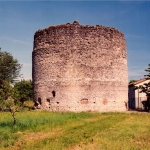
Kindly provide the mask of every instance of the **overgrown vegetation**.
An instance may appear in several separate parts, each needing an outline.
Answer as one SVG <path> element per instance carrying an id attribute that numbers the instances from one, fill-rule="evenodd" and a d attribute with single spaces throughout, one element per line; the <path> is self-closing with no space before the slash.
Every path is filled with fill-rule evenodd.
<path id="1" fill-rule="evenodd" d="M 16 150 L 50 150 L 70 150 L 74 149 L 79 150 L 95 150 L 99 149 L 104 150 L 117 150 L 115 149 L 124 150 L 129 150 L 133 149 L 138 150 L 138 149 L 143 150 L 149 149 L 150 145 L 150 132 L 149 128 L 150 120 L 150 115 L 147 113 L 141 114 L 135 113 L 131 114 L 123 113 L 88 113 L 84 112 L 78 113 L 65 112 L 65 113 L 37 111 L 30 111 L 26 112 L 21 112 L 17 113 L 18 120 L 15 127 L 13 126 L 10 115 L 6 112 L 1 112 L 0 115 L 4 117 L 0 117 L 0 150 L 7 150 L 11 149 Z"/>

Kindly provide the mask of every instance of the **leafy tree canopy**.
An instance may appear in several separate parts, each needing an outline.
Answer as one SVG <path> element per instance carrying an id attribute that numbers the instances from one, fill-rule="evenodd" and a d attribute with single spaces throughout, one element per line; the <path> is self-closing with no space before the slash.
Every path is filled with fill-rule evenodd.
<path id="1" fill-rule="evenodd" d="M 150 79 L 150 64 L 148 64 L 148 67 L 145 71 L 149 73 L 146 75 L 145 75 L 147 79 Z"/>
<path id="2" fill-rule="evenodd" d="M 19 77 L 21 68 L 21 64 L 19 64 L 17 59 L 14 59 L 12 55 L 10 53 L 6 52 L 4 52 L 0 51 L 0 82 L 2 85 L 3 81 L 6 81 L 7 79 L 7 81 L 12 83 L 14 80 L 15 79 L 18 77 Z"/>
<path id="3" fill-rule="evenodd" d="M 0 100 L 6 100 L 11 96 L 12 88 L 11 83 L 13 83 L 13 82 L 16 78 L 20 76 L 21 64 L 19 64 L 17 59 L 14 59 L 14 58 L 10 53 L 6 52 L 2 52 L 0 48 Z"/>
<path id="4" fill-rule="evenodd" d="M 135 82 L 137 80 L 131 80 L 130 79 L 129 84 Z"/>
<path id="5" fill-rule="evenodd" d="M 4 80 L 2 85 L 1 83 L 0 85 L 0 101 L 5 100 L 6 100 L 11 96 L 12 92 L 12 87 L 8 81 Z"/>
<path id="6" fill-rule="evenodd" d="M 147 83 L 143 83 L 145 84 L 139 86 L 135 88 L 135 90 L 138 89 L 140 89 L 141 94 L 142 92 L 145 93 L 149 98 L 150 96 L 150 82 Z M 149 73 L 146 75 L 145 76 L 147 80 L 150 80 L 150 64 L 149 64 L 147 69 L 145 71 Z"/>
<path id="7" fill-rule="evenodd" d="M 33 92 L 32 81 L 30 80 L 20 80 L 22 81 L 18 82 L 14 85 L 13 92 L 13 98 L 16 100 L 18 100 L 22 103 L 24 103 L 24 101 L 33 100 Z"/>

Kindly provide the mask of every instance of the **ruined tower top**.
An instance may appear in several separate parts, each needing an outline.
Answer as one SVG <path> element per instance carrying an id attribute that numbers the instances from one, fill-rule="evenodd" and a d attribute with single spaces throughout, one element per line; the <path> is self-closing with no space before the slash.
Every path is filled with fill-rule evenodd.
<path id="1" fill-rule="evenodd" d="M 74 21 L 72 24 L 68 23 L 59 25 L 51 26 L 42 30 L 37 30 L 34 36 L 34 49 L 32 50 L 35 50 L 42 46 L 44 47 L 53 44 L 53 42 L 49 43 L 49 39 L 50 37 L 51 41 L 55 41 L 54 43 L 56 44 L 60 44 L 59 37 L 65 37 L 63 38 L 71 37 L 75 39 L 80 36 L 83 40 L 86 37 L 93 38 L 97 37 L 102 36 L 111 41 L 113 38 L 118 37 L 124 38 L 123 32 L 122 34 L 118 29 L 107 27 L 99 25 L 92 26 L 90 25 L 80 25 L 78 21 Z"/>
<path id="2" fill-rule="evenodd" d="M 74 21 L 73 24 L 75 25 L 79 25 L 79 22 L 78 21 Z"/>

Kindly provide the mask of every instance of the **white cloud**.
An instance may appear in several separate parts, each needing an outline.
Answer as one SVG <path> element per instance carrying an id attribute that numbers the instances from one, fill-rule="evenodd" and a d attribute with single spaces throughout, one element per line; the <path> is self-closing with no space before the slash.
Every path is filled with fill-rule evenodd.
<path id="1" fill-rule="evenodd" d="M 146 36 L 140 35 L 136 35 L 126 34 L 125 37 L 127 38 L 131 38 L 138 39 L 136 38 L 140 39 L 138 38 L 144 38 Z"/>
<path id="2" fill-rule="evenodd" d="M 21 69 L 21 75 L 22 73 L 21 79 L 26 79 L 24 80 L 32 79 L 32 64 L 30 63 L 20 63 L 23 65 Z"/>
<path id="3" fill-rule="evenodd" d="M 25 67 L 31 67 L 33 65 L 30 63 L 20 63 Z"/>
<path id="4" fill-rule="evenodd" d="M 136 66 L 135 68 L 129 69 L 128 74 L 129 81 L 130 80 L 134 80 L 132 79 L 137 80 L 143 78 L 145 77 L 143 76 L 147 73 L 143 70 L 141 69 L 136 69 Z"/>
<path id="5" fill-rule="evenodd" d="M 14 42 L 14 43 L 18 43 L 26 45 L 31 45 L 32 43 L 27 42 L 16 39 L 8 37 L 1 37 L 0 39 L 8 40 Z"/>

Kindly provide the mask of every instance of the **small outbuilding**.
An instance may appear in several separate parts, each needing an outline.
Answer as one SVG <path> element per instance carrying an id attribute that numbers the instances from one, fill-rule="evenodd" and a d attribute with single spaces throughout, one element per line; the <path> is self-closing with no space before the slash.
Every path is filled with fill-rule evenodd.
<path id="1" fill-rule="evenodd" d="M 148 80 L 145 78 L 142 79 L 138 80 L 129 84 L 129 94 L 128 92 L 129 99 L 128 104 L 130 109 L 137 109 L 144 110 L 144 106 L 143 106 L 142 102 L 147 100 L 147 97 L 145 93 L 140 93 L 140 89 L 135 90 L 136 85 L 137 87 L 146 83 L 150 82 L 150 80 Z"/>

